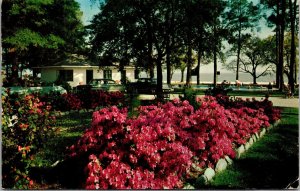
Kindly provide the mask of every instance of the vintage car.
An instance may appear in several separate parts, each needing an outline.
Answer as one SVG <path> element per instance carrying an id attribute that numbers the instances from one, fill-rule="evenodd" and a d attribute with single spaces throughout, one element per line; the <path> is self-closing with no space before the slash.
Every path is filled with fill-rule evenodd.
<path id="1" fill-rule="evenodd" d="M 61 86 L 56 86 L 52 85 L 54 86 L 50 86 L 34 87 L 23 87 L 19 86 L 11 87 L 7 87 L 2 89 L 2 95 L 7 95 L 7 91 L 10 91 L 10 94 L 15 94 L 13 93 L 20 94 L 25 94 L 38 93 L 41 95 L 49 94 L 51 93 L 55 93 L 62 94 L 67 93 L 66 89 L 65 89 Z"/>
<path id="2" fill-rule="evenodd" d="M 80 85 L 76 87 L 77 92 L 78 91 L 93 90 L 100 90 L 112 92 L 113 91 L 119 91 L 124 92 L 125 90 L 125 86 L 122 85 L 117 83 L 113 80 L 109 79 L 93 79 L 86 85 Z"/>
<path id="3" fill-rule="evenodd" d="M 128 84 L 127 88 L 127 92 L 130 93 L 147 94 L 154 94 L 156 93 L 157 83 L 157 79 L 153 78 L 140 78 L 136 81 L 138 82 L 135 82 Z M 162 88 L 164 93 L 169 93 L 173 91 L 173 89 L 171 85 L 167 84 L 163 84 L 163 86 Z"/>

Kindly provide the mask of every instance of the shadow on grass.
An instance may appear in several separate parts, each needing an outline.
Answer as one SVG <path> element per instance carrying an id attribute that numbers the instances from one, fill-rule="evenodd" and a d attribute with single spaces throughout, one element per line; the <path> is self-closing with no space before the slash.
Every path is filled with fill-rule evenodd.
<path id="1" fill-rule="evenodd" d="M 40 186 L 40 189 L 46 188 L 47 189 L 75 189 L 82 188 L 86 178 L 83 170 L 88 162 L 86 159 L 89 157 L 83 157 L 81 158 L 77 158 L 67 159 L 63 161 L 57 165 L 53 167 L 33 167 L 30 172 L 31 172 L 31 176 L 35 181 L 37 183 L 41 185 L 47 185 L 45 186 Z"/>
<path id="2" fill-rule="evenodd" d="M 279 126 L 271 130 L 262 138 L 257 142 L 239 159 L 235 160 L 233 165 L 226 170 L 216 175 L 213 180 L 206 186 L 200 188 L 211 189 L 282 189 L 287 188 L 288 184 L 296 180 L 299 175 L 299 144 L 298 139 L 299 135 L 298 124 L 298 109 L 287 109 L 285 108 L 282 114 L 283 116 L 282 121 Z"/>
<path id="3" fill-rule="evenodd" d="M 43 150 L 37 154 L 34 162 L 35 166 L 30 169 L 31 176 L 39 186 L 39 189 L 73 189 L 82 188 L 82 184 L 85 178 L 84 173 L 82 170 L 88 162 L 81 159 L 66 159 L 67 152 L 66 148 L 76 143 L 80 136 L 82 135 L 86 128 L 88 128 L 91 122 L 92 114 L 93 113 L 89 112 L 84 113 L 72 113 L 58 118 L 56 126 L 59 130 L 57 131 L 55 136 L 48 140 Z M 56 165 L 52 165 L 56 162 L 59 163 Z"/>

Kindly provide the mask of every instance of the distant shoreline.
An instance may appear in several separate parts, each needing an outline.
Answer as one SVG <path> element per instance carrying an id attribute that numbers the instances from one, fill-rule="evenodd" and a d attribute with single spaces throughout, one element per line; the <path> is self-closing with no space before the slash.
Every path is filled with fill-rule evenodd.
<path id="1" fill-rule="evenodd" d="M 268 82 L 257 82 L 257 84 L 253 84 L 253 82 L 242 82 L 241 86 L 260 86 L 265 87 L 270 83 Z M 187 83 L 185 82 L 175 81 L 171 81 L 171 84 L 174 85 L 184 85 Z M 200 81 L 200 85 L 213 85 L 213 82 L 205 81 Z M 235 86 L 237 85 L 236 82 L 231 82 L 230 84 L 231 86 Z M 191 85 L 197 85 L 197 82 L 195 81 L 191 81 Z M 223 82 L 219 81 L 218 80 L 217 85 L 221 85 L 222 83 Z M 167 83 L 165 80 L 163 83 Z M 273 86 L 276 85 L 272 83 Z"/>

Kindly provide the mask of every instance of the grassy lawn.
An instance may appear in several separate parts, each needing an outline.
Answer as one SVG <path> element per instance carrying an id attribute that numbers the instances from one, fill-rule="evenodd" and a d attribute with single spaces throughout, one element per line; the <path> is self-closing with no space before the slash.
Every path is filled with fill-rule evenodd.
<path id="1" fill-rule="evenodd" d="M 55 128 L 57 128 L 55 135 L 49 140 L 45 146 L 45 149 L 37 154 L 35 160 L 35 166 L 39 166 L 48 167 L 57 161 L 62 161 L 65 157 L 66 151 L 66 147 L 70 146 L 75 143 L 78 139 L 83 133 L 85 129 L 89 127 L 92 119 L 92 112 L 88 112 L 80 113 L 76 112 L 72 112 L 59 117 L 58 115 Z"/>
<path id="2" fill-rule="evenodd" d="M 239 159 L 235 160 L 233 165 L 226 170 L 216 175 L 213 180 L 206 187 L 210 189 L 283 189 L 291 182 L 295 180 L 299 175 L 299 144 L 298 140 L 299 134 L 298 123 L 299 125 L 298 116 L 298 108 L 284 108 L 282 115 L 282 120 L 278 127 L 273 129 L 257 142 Z"/>
<path id="3" fill-rule="evenodd" d="M 86 128 L 89 128 L 92 118 L 92 112 L 88 112 L 80 113 L 76 112 L 73 112 L 57 117 L 56 126 L 57 130 L 54 136 L 46 143 L 45 148 L 36 155 L 34 161 L 34 165 L 31 170 L 31 177 L 36 181 L 37 187 L 36 189 L 75 189 L 80 187 L 76 183 L 80 182 L 79 180 L 84 177 L 80 171 L 83 169 L 82 164 L 86 165 L 86 161 L 75 161 L 70 162 L 66 160 L 66 148 L 76 143 L 80 136 L 82 135 Z"/>

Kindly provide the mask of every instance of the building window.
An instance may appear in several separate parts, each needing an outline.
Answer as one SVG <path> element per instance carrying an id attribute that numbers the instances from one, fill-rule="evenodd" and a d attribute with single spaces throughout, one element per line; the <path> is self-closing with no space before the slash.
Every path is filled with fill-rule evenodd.
<path id="1" fill-rule="evenodd" d="M 104 71 L 104 79 L 112 79 L 112 70 L 107 69 L 105 70 Z"/>
<path id="2" fill-rule="evenodd" d="M 64 81 L 73 81 L 73 70 L 59 70 L 59 80 Z"/>

